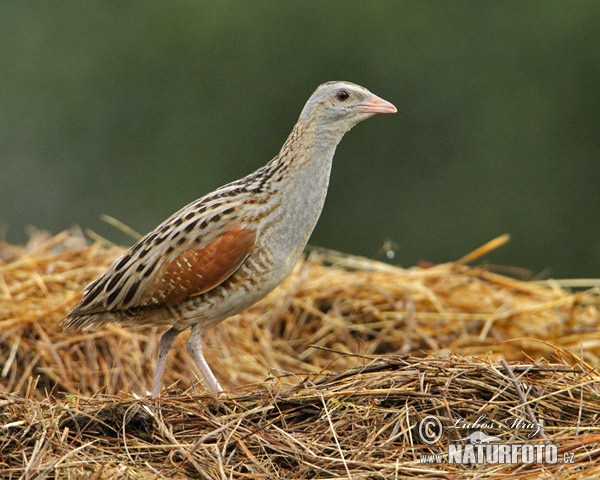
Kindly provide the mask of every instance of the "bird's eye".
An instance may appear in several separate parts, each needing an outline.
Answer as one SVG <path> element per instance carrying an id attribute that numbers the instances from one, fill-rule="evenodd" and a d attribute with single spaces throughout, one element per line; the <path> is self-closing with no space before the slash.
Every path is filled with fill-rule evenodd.
<path id="1" fill-rule="evenodd" d="M 343 101 L 344 101 L 349 98 L 349 96 L 348 92 L 344 90 L 340 90 L 337 94 L 337 96 L 338 100 Z"/>

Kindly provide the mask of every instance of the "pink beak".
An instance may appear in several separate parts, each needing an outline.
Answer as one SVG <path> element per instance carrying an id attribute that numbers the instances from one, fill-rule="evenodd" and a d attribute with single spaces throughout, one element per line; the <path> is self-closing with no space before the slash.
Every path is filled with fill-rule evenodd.
<path id="1" fill-rule="evenodd" d="M 373 94 L 362 103 L 354 105 L 355 106 L 369 113 L 396 113 L 397 111 L 395 106 L 389 102 Z"/>

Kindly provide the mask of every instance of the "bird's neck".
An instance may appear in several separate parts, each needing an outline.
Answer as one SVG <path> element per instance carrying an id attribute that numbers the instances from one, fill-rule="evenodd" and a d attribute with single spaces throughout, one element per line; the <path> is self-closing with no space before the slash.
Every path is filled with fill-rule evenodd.
<path id="1" fill-rule="evenodd" d="M 299 122 L 292 131 L 277 156 L 257 172 L 259 177 L 265 179 L 263 184 L 267 189 L 270 201 L 269 206 L 278 205 L 282 208 L 270 208 L 269 215 L 272 221 L 268 222 L 268 229 L 262 238 L 269 239 L 270 251 L 275 257 L 279 256 L 282 263 L 287 266 L 282 270 L 287 274 L 293 267 L 304 248 L 317 222 L 323 207 L 328 187 L 333 155 L 339 140 L 323 137 L 317 132 Z"/>
<path id="2" fill-rule="evenodd" d="M 341 136 L 319 128 L 314 124 L 305 124 L 300 121 L 296 125 L 281 149 L 279 154 L 272 162 L 272 171 L 276 171 L 272 180 L 273 189 L 281 195 L 295 221 L 302 225 L 309 234 L 315 226 L 323 207 L 328 187 L 333 157 Z"/>
<path id="3" fill-rule="evenodd" d="M 305 172 L 309 175 L 318 176 L 319 174 L 329 176 L 333 156 L 336 148 L 342 138 L 344 133 L 329 127 L 328 125 L 320 125 L 316 122 L 306 123 L 300 120 L 294 127 L 281 149 L 279 154 L 272 162 L 279 164 L 279 168 L 296 172 L 293 176 Z"/>
<path id="4" fill-rule="evenodd" d="M 317 222 L 323 207 L 328 187 L 333 155 L 340 138 L 317 129 L 312 125 L 298 121 L 277 156 L 270 162 L 256 172 L 256 176 L 263 179 L 261 185 L 267 188 L 270 222 L 267 222 L 268 228 L 261 238 L 269 243 L 271 252 L 275 256 L 279 255 L 281 263 L 287 266 L 281 270 L 287 274 L 293 267 L 304 248 Z M 282 208 L 271 208 L 277 204 Z"/>

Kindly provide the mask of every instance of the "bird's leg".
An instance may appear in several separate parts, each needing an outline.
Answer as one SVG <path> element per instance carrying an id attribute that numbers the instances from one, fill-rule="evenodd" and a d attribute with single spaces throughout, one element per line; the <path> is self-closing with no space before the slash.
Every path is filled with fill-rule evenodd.
<path id="1" fill-rule="evenodd" d="M 156 398 L 159 394 L 162 386 L 162 378 L 164 373 L 166 362 L 168 352 L 177 336 L 182 331 L 172 327 L 165 332 L 161 337 L 160 341 L 158 355 L 154 375 L 154 380 L 152 392 L 152 398 Z"/>
<path id="2" fill-rule="evenodd" d="M 194 361 L 200 370 L 208 386 L 213 392 L 218 393 L 222 392 L 223 390 L 216 378 L 212 372 L 203 355 L 201 336 L 201 330 L 193 328 L 187 343 L 187 348 Z"/>

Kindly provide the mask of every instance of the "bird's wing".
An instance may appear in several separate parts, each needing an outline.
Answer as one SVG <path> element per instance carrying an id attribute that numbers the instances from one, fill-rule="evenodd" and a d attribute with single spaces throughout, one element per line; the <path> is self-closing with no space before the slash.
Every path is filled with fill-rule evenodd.
<path id="1" fill-rule="evenodd" d="M 171 261 L 164 262 L 144 291 L 138 302 L 142 305 L 151 304 L 163 304 L 170 306 L 177 304 L 189 297 L 199 295 L 216 287 L 233 274 L 250 254 L 254 246 L 256 234 L 254 230 L 235 226 L 218 236 L 204 247 L 197 249 L 191 248 L 186 250 Z"/>
<path id="2" fill-rule="evenodd" d="M 69 328 L 69 319 L 83 315 L 156 306 L 172 306 L 188 298 L 209 291 L 223 282 L 235 272 L 251 253 L 255 245 L 256 231 L 246 226 L 240 217 L 240 209 L 228 202 L 206 199 L 188 205 L 161 224 L 122 255 L 96 280 L 86 287 L 82 300 L 68 316 L 65 322 L 65 328 Z"/>

